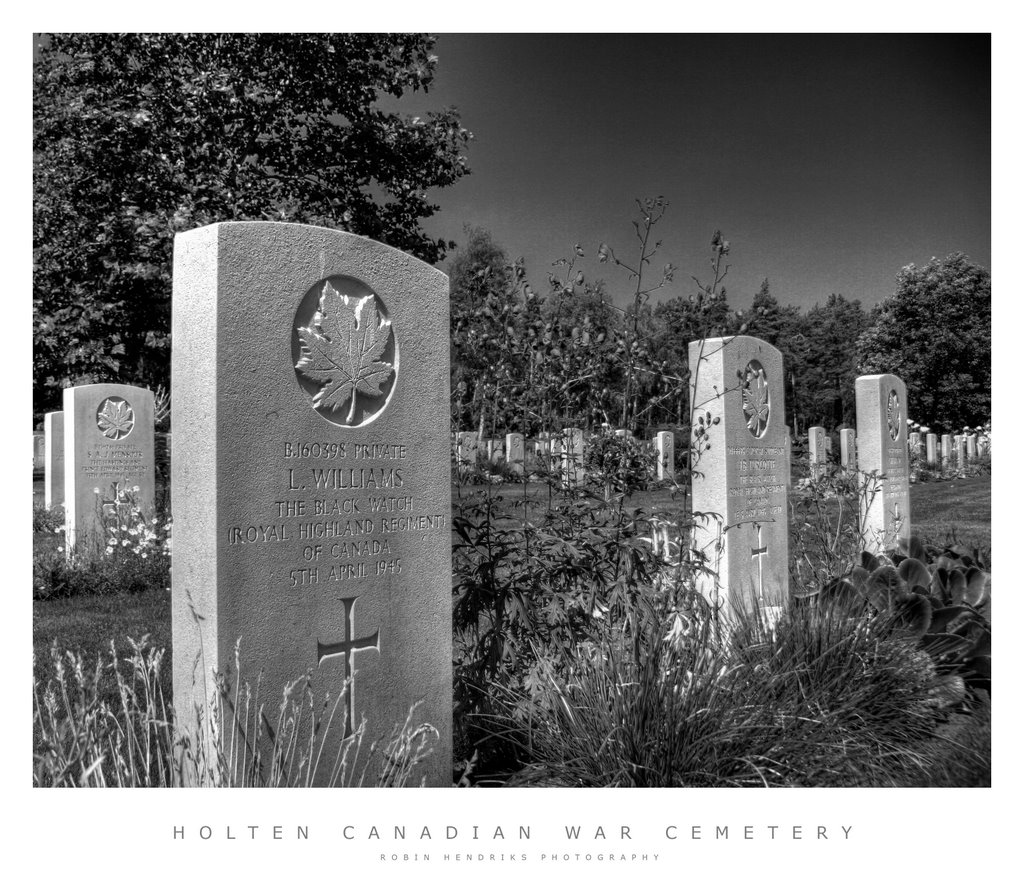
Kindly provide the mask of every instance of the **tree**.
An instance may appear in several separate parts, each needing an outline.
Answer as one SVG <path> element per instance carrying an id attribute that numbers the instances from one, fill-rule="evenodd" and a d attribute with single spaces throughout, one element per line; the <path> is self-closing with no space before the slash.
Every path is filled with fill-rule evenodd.
<path id="1" fill-rule="evenodd" d="M 459 429 L 480 420 L 485 401 L 492 399 L 498 387 L 499 377 L 508 374 L 509 367 L 501 360 L 515 344 L 507 340 L 515 331 L 516 315 L 521 312 L 517 295 L 523 272 L 521 263 L 510 263 L 505 251 L 487 230 L 480 228 L 466 228 L 466 242 L 455 254 L 449 266 L 450 294 L 451 387 L 453 398 L 453 420 Z"/>
<path id="2" fill-rule="evenodd" d="M 779 349 L 783 356 L 784 385 L 787 405 L 787 415 L 791 419 L 796 419 L 798 402 L 794 385 L 800 361 L 799 357 L 804 345 L 804 321 L 799 308 L 791 305 L 782 306 L 770 290 L 770 284 L 766 277 L 753 298 L 751 308 L 746 312 L 738 312 L 741 333 L 758 337 Z"/>
<path id="3" fill-rule="evenodd" d="M 53 406 L 62 387 L 91 381 L 120 380 L 153 385 L 167 382 L 172 241 L 175 233 L 213 222 L 231 220 L 281 220 L 338 227 L 382 241 L 433 263 L 454 244 L 426 237 L 420 223 L 438 208 L 426 198 L 428 188 L 450 185 L 468 171 L 463 152 L 470 137 L 452 108 L 409 119 L 379 109 L 377 97 L 428 89 L 434 74 L 433 38 L 416 35 L 358 34 L 53 34 L 39 46 L 34 78 L 35 205 L 34 356 L 37 411 Z"/>
<path id="4" fill-rule="evenodd" d="M 802 319 L 802 337 L 792 341 L 795 413 L 805 427 L 819 424 L 831 428 L 853 423 L 855 412 L 855 379 L 858 373 L 856 351 L 858 337 L 868 327 L 868 317 L 858 300 L 849 300 L 833 292 L 823 306 L 815 304 Z"/>
<path id="5" fill-rule="evenodd" d="M 894 373 L 907 384 L 908 416 L 935 428 L 951 431 L 967 425 L 976 427 L 991 416 L 991 278 L 988 270 L 970 261 L 963 253 L 954 253 L 941 260 L 934 258 L 922 269 L 910 263 L 898 272 L 896 290 L 876 307 L 871 317 L 872 325 L 859 337 L 858 350 L 860 373 Z"/>

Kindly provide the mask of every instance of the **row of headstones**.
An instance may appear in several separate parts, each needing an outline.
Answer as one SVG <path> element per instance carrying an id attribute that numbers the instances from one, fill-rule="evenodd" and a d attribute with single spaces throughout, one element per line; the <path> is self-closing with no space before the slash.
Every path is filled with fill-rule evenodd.
<path id="1" fill-rule="evenodd" d="M 441 737 L 422 770 L 429 785 L 450 785 L 452 713 L 451 526 L 448 281 L 443 273 L 401 252 L 344 232 L 302 225 L 237 221 L 213 225 L 175 236 L 172 307 L 173 452 L 171 498 L 175 537 L 172 567 L 172 629 L 174 705 L 183 728 L 218 695 L 216 671 L 275 693 L 308 672 L 318 698 L 326 691 L 345 700 L 316 742 L 333 748 L 365 717 L 370 740 L 387 737 L 417 703 L 416 718 L 435 725 Z M 708 422 L 693 466 L 694 556 L 706 562 L 699 586 L 711 601 L 773 616 L 789 597 L 787 498 L 789 458 L 781 352 L 757 338 L 738 336 L 690 343 L 691 398 Z M 905 389 L 893 375 L 857 379 L 858 446 L 862 468 L 884 474 L 882 493 L 863 514 L 880 547 L 909 532 L 906 426 L 891 415 L 906 416 Z M 96 448 L 93 488 L 100 488 L 100 471 L 152 459 L 152 401 L 123 390 L 102 395 L 131 405 L 133 426 L 127 431 L 126 409 L 73 395 L 65 403 L 65 423 L 89 430 L 91 444 L 64 433 L 68 463 L 82 445 Z M 370 757 L 366 777 L 372 780 L 380 760 Z M 130 457 L 123 444 L 134 442 L 140 451 Z M 235 735 L 231 723 L 218 734 Z"/>
<path id="2" fill-rule="evenodd" d="M 542 465 L 548 469 L 560 469 L 563 482 L 576 482 L 583 477 L 584 447 L 588 441 L 588 434 L 580 428 L 564 428 L 561 434 L 542 433 L 537 439 L 525 439 L 521 433 L 506 434 L 504 440 L 496 439 L 480 440 L 478 432 L 456 432 L 453 441 L 453 452 L 456 464 L 462 466 L 475 465 L 481 455 L 489 462 L 504 461 L 513 472 L 523 475 L 530 464 Z M 659 432 L 652 442 L 657 455 L 656 476 L 658 480 L 672 479 L 675 471 L 674 438 L 672 432 Z M 616 437 L 630 436 L 629 430 L 615 430 Z"/>
<path id="3" fill-rule="evenodd" d="M 908 449 L 917 459 L 946 468 L 955 466 L 957 470 L 964 470 L 970 462 L 992 451 L 990 437 L 975 435 L 937 435 L 933 433 L 909 432 L 908 437 Z M 821 426 L 808 429 L 809 460 L 812 477 L 820 476 L 831 459 L 832 440 Z M 858 468 L 856 449 L 856 431 L 849 429 L 839 430 L 840 446 L 839 465 L 852 471 Z"/>
<path id="4" fill-rule="evenodd" d="M 46 413 L 44 417 L 43 448 L 44 504 L 48 509 L 63 506 L 68 557 L 95 553 L 107 539 L 107 524 L 135 510 L 140 519 L 152 519 L 155 488 L 155 440 L 153 414 L 153 393 L 146 388 L 116 384 L 92 384 L 64 389 L 63 410 Z"/>

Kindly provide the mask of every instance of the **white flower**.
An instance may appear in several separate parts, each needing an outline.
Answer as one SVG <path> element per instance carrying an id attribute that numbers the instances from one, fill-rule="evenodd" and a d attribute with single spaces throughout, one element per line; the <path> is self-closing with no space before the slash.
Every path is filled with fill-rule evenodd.
<path id="1" fill-rule="evenodd" d="M 100 491 L 99 487 L 94 487 L 94 494 L 100 494 Z"/>

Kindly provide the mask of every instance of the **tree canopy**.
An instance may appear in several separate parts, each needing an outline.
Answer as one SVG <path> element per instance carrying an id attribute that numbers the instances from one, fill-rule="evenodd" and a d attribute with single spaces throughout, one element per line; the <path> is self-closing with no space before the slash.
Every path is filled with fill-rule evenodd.
<path id="1" fill-rule="evenodd" d="M 470 136 L 453 108 L 410 119 L 381 109 L 377 99 L 430 88 L 437 61 L 430 36 L 391 34 L 53 34 L 39 46 L 34 76 L 34 365 L 36 410 L 52 408 L 63 386 L 99 381 L 165 384 L 168 376 L 171 255 L 173 234 L 217 221 L 276 220 L 338 227 L 385 242 L 434 264 L 455 244 L 427 237 L 420 224 L 439 208 L 427 198 L 427 189 L 450 185 L 468 172 L 464 151 Z"/>
<path id="2" fill-rule="evenodd" d="M 895 292 L 877 305 L 871 316 L 871 325 L 860 337 L 858 344 L 860 373 L 896 373 L 906 384 L 911 417 L 947 432 L 981 424 L 991 417 L 991 282 L 989 270 L 971 262 L 963 253 L 954 253 L 942 259 L 933 258 L 924 268 L 909 264 L 898 273 Z"/>

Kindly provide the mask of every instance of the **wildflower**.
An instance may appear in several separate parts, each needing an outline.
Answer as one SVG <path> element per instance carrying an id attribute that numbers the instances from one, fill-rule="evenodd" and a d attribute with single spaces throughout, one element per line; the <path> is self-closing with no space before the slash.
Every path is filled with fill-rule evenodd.
<path id="1" fill-rule="evenodd" d="M 94 494 L 100 494 L 100 491 L 99 487 L 94 487 Z"/>

